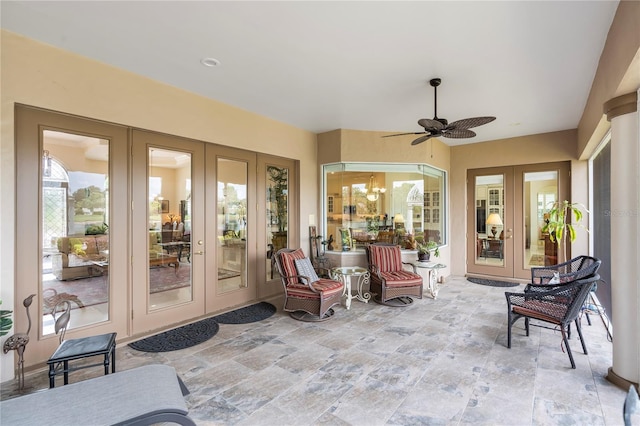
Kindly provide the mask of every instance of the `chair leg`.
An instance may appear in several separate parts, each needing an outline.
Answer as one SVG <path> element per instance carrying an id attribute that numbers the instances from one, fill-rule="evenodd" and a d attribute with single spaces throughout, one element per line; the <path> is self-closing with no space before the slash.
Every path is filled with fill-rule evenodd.
<path id="1" fill-rule="evenodd" d="M 529 336 L 530 334 L 529 322 L 529 318 L 525 318 L 525 324 L 526 336 Z"/>
<path id="2" fill-rule="evenodd" d="M 571 363 L 572 369 L 576 368 L 574 360 L 569 343 L 567 336 L 567 333 L 564 326 L 562 326 L 561 329 L 563 340 L 564 343 Z"/>
<path id="3" fill-rule="evenodd" d="M 509 312 L 508 315 L 508 324 L 507 343 L 507 347 L 510 348 L 511 348 L 511 331 L 512 323 L 511 316 L 511 312 Z"/>
<path id="4" fill-rule="evenodd" d="M 579 321 L 579 319 L 575 319 L 576 327 L 582 346 L 584 354 L 588 354 L 586 346 L 581 330 L 581 325 Z"/>

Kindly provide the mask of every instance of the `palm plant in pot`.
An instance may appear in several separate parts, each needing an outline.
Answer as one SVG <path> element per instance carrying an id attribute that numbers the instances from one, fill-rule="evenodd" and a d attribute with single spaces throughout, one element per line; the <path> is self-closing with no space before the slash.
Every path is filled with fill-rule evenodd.
<path id="1" fill-rule="evenodd" d="M 558 253 L 559 255 L 558 264 L 567 260 L 567 237 L 571 244 L 577 239 L 576 226 L 583 227 L 581 223 L 583 217 L 582 208 L 589 214 L 588 210 L 580 203 L 572 203 L 567 200 L 554 202 L 548 212 L 548 219 L 545 220 L 546 223 L 541 231 L 549 234 L 550 241 L 558 245 Z"/>
<path id="2" fill-rule="evenodd" d="M 433 253 L 435 257 L 439 257 L 439 247 L 437 243 L 433 241 L 428 241 L 426 242 L 422 241 L 418 241 L 416 247 L 418 255 L 418 260 L 422 261 L 426 261 L 430 260 L 431 253 Z"/>

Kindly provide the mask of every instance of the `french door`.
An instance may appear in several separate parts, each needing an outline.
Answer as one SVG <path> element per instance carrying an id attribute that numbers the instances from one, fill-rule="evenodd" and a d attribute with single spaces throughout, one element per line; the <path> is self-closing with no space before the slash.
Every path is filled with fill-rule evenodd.
<path id="1" fill-rule="evenodd" d="M 133 197 L 132 242 L 132 334 L 144 333 L 166 324 L 172 324 L 205 315 L 205 216 L 204 143 L 183 138 L 139 130 L 132 130 L 132 153 L 133 157 L 132 178 Z"/>
<path id="2" fill-rule="evenodd" d="M 570 166 L 568 162 L 539 164 L 469 170 L 467 176 L 467 273 L 472 274 L 525 279 L 529 279 L 531 266 L 542 266 L 557 263 L 557 252 L 556 247 L 542 230 L 545 224 L 545 214 L 555 201 L 568 199 L 570 188 L 569 176 Z"/>

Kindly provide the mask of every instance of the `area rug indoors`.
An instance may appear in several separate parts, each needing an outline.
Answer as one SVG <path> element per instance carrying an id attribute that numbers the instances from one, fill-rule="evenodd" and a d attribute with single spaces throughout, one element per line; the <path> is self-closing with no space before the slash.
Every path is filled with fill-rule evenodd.
<path id="1" fill-rule="evenodd" d="M 261 302 L 256 304 L 252 305 L 219 315 L 215 317 L 216 321 L 223 324 L 243 324 L 255 322 L 263 320 L 273 315 L 278 310 L 275 306 L 266 302 Z"/>
<path id="2" fill-rule="evenodd" d="M 540 254 L 533 254 L 530 259 L 529 261 L 529 265 L 536 266 L 544 266 L 544 256 Z"/>
<path id="3" fill-rule="evenodd" d="M 471 277 L 467 277 L 467 281 L 477 284 L 488 286 L 499 287 L 515 287 L 520 285 L 516 282 L 511 282 L 495 280 Z"/>
<path id="4" fill-rule="evenodd" d="M 204 342 L 213 337 L 219 331 L 219 325 L 214 318 L 207 318 L 207 319 L 173 329 L 129 344 L 130 347 L 136 350 L 146 352 L 168 352 L 188 348 Z"/>

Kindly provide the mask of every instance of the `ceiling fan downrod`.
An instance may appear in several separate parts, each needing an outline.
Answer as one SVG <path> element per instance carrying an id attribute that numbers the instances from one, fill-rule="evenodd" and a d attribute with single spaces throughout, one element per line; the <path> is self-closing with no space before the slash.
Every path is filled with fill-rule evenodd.
<path id="1" fill-rule="evenodd" d="M 443 124 L 443 126 L 447 126 L 448 122 L 446 119 L 442 119 L 437 117 L 437 88 L 441 83 L 441 79 L 439 78 L 434 78 L 430 80 L 430 84 L 434 89 L 434 120 L 435 120 Z"/>

